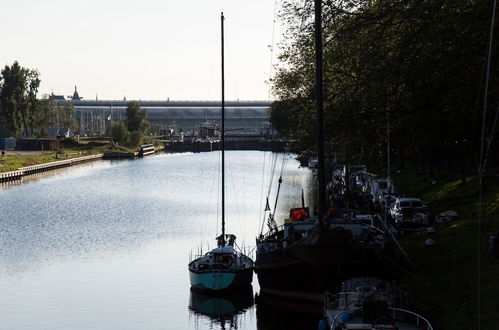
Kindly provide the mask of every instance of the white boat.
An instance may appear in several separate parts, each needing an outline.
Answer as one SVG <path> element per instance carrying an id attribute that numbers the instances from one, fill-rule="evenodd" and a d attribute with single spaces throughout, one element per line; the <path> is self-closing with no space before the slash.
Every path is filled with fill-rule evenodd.
<path id="1" fill-rule="evenodd" d="M 225 105 L 224 94 L 224 36 L 223 31 L 224 17 L 222 12 L 221 18 L 222 46 L 222 101 L 221 105 L 222 121 L 221 135 L 222 171 L 222 204 L 222 222 L 221 227 L 222 231 L 221 235 L 217 238 L 217 248 L 213 249 L 204 255 L 198 256 L 188 264 L 191 287 L 198 290 L 215 292 L 220 291 L 243 288 L 251 285 L 253 274 L 253 263 L 252 259 L 236 249 L 235 241 L 237 236 L 225 233 L 225 164 L 224 123 L 225 119 L 224 112 Z"/>
<path id="2" fill-rule="evenodd" d="M 400 304 L 400 295 L 387 283 L 374 278 L 354 278 L 343 282 L 341 288 L 337 293 L 333 294 L 327 292 L 325 296 L 325 309 L 324 313 L 325 319 L 319 323 L 319 330 L 329 329 L 334 330 L 361 329 L 368 330 L 433 330 L 433 328 L 428 320 L 422 316 L 416 313 L 405 309 L 394 307 Z"/>

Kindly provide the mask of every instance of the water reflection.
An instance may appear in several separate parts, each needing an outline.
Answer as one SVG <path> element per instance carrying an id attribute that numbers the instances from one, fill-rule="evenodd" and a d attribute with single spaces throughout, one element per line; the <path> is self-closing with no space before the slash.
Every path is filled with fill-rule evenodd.
<path id="1" fill-rule="evenodd" d="M 317 329 L 320 319 L 322 319 L 323 309 L 322 304 L 313 303 L 288 300 L 279 298 L 271 295 L 262 294 L 256 297 L 257 330 L 272 330 L 279 329 L 294 330 Z"/>
<path id="2" fill-rule="evenodd" d="M 253 289 L 250 285 L 248 288 L 215 295 L 191 289 L 189 303 L 189 309 L 194 316 L 196 329 L 205 329 L 204 322 L 198 318 L 205 318 L 210 325 L 210 329 L 215 329 L 219 328 L 224 330 L 229 329 L 241 329 L 243 320 L 240 316 L 253 306 L 254 301 L 253 294 Z"/>
<path id="3" fill-rule="evenodd" d="M 190 251 L 196 246 L 211 244 L 216 236 L 220 213 L 219 165 L 220 153 L 158 155 L 132 161 L 101 161 L 65 168 L 31 177 L 20 185 L 5 185 L 0 191 L 0 329 L 30 330 L 35 329 L 70 330 L 105 329 L 109 330 L 156 329 L 257 329 L 256 309 L 252 303 L 253 293 L 230 299 L 190 296 L 187 266 Z M 227 177 L 226 214 L 228 231 L 237 234 L 239 243 L 250 248 L 263 225 L 261 196 L 265 194 L 262 184 L 268 182 L 268 169 L 263 180 L 262 175 L 274 154 L 255 151 L 226 153 Z M 307 169 L 300 169 L 297 162 L 287 156 L 288 160 L 283 178 L 276 218 L 280 220 L 287 216 L 290 208 L 301 204 L 301 189 L 305 188 L 305 197 L 307 201 L 313 194 L 309 187 L 312 176 Z M 281 329 L 273 323 L 271 308 L 266 312 L 259 308 L 258 328 L 263 329 Z M 274 186 L 270 199 L 273 203 L 276 190 Z M 237 311 L 231 317 L 224 310 Z M 277 181 L 279 172 L 272 177 Z M 256 280 L 253 288 L 258 291 Z"/>

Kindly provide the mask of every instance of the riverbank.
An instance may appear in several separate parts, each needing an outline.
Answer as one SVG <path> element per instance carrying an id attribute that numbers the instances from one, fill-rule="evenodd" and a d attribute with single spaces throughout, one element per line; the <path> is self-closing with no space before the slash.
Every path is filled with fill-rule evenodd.
<path id="1" fill-rule="evenodd" d="M 24 167 L 50 163 L 63 160 L 67 160 L 80 157 L 88 156 L 101 153 L 99 150 L 92 150 L 88 152 L 84 152 L 76 150 L 66 150 L 63 152 L 58 153 L 54 152 L 41 152 L 37 151 L 29 152 L 7 152 L 5 156 L 0 159 L 4 161 L 0 165 L 0 173 L 16 171 Z"/>
<path id="2" fill-rule="evenodd" d="M 483 202 L 480 218 L 479 201 L 479 183 L 477 177 L 471 177 L 462 185 L 460 179 L 435 182 L 433 178 L 421 173 L 415 168 L 407 168 L 394 176 L 394 182 L 399 191 L 408 196 L 417 196 L 428 204 L 432 217 L 442 211 L 454 210 L 460 215 L 457 221 L 436 225 L 436 233 L 432 235 L 437 245 L 433 247 L 425 247 L 424 242 L 428 237 L 426 233 L 411 234 L 402 240 L 402 244 L 419 269 L 418 277 L 428 286 L 426 287 L 418 280 L 411 279 L 406 283 L 411 294 L 411 302 L 414 308 L 429 318 L 437 329 L 478 329 L 478 315 L 480 315 L 481 329 L 499 329 L 499 317 L 497 313 L 497 298 L 499 294 L 499 260 L 492 257 L 485 258 L 483 252 L 485 248 L 486 232 L 493 232 L 499 229 L 499 178 L 487 178 L 486 187 L 483 193 Z"/>
<path id="3" fill-rule="evenodd" d="M 5 151 L 5 156 L 1 157 L 0 173 L 16 171 L 23 167 L 49 163 L 64 160 L 104 153 L 113 150 L 109 143 L 103 142 L 79 143 L 77 141 L 70 139 L 63 139 L 60 144 L 60 150 L 46 151 L 27 151 L 9 150 Z"/>
<path id="4" fill-rule="evenodd" d="M 70 166 L 84 162 L 92 161 L 104 158 L 133 158 L 153 154 L 158 151 L 163 151 L 164 147 L 155 148 L 154 145 L 144 145 L 138 151 L 121 147 L 117 147 L 105 142 L 93 142 L 81 144 L 73 140 L 64 140 L 61 144 L 61 149 L 56 151 L 5 151 L 5 153 L 0 159 L 0 181 L 3 182 L 17 180 L 24 176 L 39 172 Z"/>
<path id="5" fill-rule="evenodd" d="M 5 172 L 0 173 L 0 182 L 5 182 L 10 181 L 21 180 L 25 176 L 56 169 L 75 165 L 100 159 L 105 155 L 103 154 L 95 154 L 93 155 L 79 157 L 63 160 L 57 161 L 34 165 L 23 167 L 13 171 Z"/>

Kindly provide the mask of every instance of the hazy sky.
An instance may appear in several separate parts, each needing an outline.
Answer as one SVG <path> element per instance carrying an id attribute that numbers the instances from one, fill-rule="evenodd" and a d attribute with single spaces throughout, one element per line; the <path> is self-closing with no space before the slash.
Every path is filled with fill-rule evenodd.
<path id="1" fill-rule="evenodd" d="M 56 94 L 71 95 L 76 84 L 80 95 L 86 99 L 95 99 L 97 94 L 99 99 L 148 99 L 195 100 L 220 99 L 220 11 L 225 13 L 226 99 L 263 100 L 268 99 L 268 78 L 269 72 L 274 11 L 274 0 L 93 0 L 78 1 L 58 0 L 0 0 L 0 25 L 1 37 L 0 66 L 10 65 L 16 60 L 25 67 L 38 69 L 41 75 L 40 95 L 52 92 Z M 279 40 L 281 33 L 281 22 L 276 21 L 275 40 Z"/>

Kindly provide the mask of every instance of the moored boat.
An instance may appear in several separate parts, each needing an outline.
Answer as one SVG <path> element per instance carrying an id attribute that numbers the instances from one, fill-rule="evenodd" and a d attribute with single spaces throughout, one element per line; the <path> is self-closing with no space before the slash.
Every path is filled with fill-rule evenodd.
<path id="1" fill-rule="evenodd" d="M 262 290 L 280 290 L 283 294 L 300 293 L 305 297 L 310 293 L 321 293 L 344 280 L 353 276 L 379 276 L 388 277 L 394 273 L 392 265 L 387 256 L 390 252 L 391 248 L 388 242 L 386 232 L 353 216 L 346 214 L 341 217 L 326 217 L 320 222 L 310 217 L 297 221 L 287 221 L 280 229 L 272 231 L 257 239 L 257 245 L 255 269 Z"/>
<path id="2" fill-rule="evenodd" d="M 367 275 L 371 272 L 390 272 L 385 253 L 387 235 L 384 231 L 358 220 L 351 213 L 338 217 L 329 212 L 330 205 L 327 200 L 326 191 L 325 157 L 324 144 L 323 72 L 321 1 L 315 1 L 315 50 L 316 102 L 317 182 L 318 207 L 313 218 L 305 208 L 302 201 L 302 208 L 293 210 L 289 220 L 279 229 L 271 213 L 268 219 L 270 232 L 257 238 L 255 269 L 262 292 L 269 289 L 273 292 L 280 291 L 288 295 L 292 292 L 297 298 L 302 292 L 306 297 L 310 292 L 320 293 L 350 275 Z"/>
<path id="3" fill-rule="evenodd" d="M 334 294 L 327 292 L 325 298 L 324 318 L 319 324 L 319 330 L 331 329 L 335 330 L 358 329 L 362 329 L 407 330 L 431 330 L 433 329 L 429 321 L 422 316 L 414 312 L 402 308 L 394 307 L 400 304 L 401 296 L 392 286 L 384 282 L 374 278 L 353 278 L 343 282 L 339 291 Z"/>
<path id="4" fill-rule="evenodd" d="M 235 249 L 231 244 L 235 239 L 235 235 L 227 235 L 230 237 L 228 245 L 220 246 L 212 250 L 190 262 L 188 266 L 189 270 L 190 281 L 192 288 L 203 291 L 214 291 L 229 290 L 245 288 L 251 285 L 253 273 L 253 260 Z"/>
<path id="5" fill-rule="evenodd" d="M 222 73 L 222 92 L 221 113 L 222 117 L 221 140 L 221 189 L 221 221 L 221 235 L 217 237 L 217 248 L 213 249 L 204 255 L 199 256 L 188 264 L 191 287 L 198 290 L 209 291 L 222 291 L 247 287 L 251 285 L 253 273 L 253 263 L 252 259 L 236 249 L 235 241 L 237 236 L 225 233 L 225 150 L 224 135 L 225 131 L 224 126 L 225 122 L 224 75 L 224 17 L 222 12 L 221 17 Z"/>

